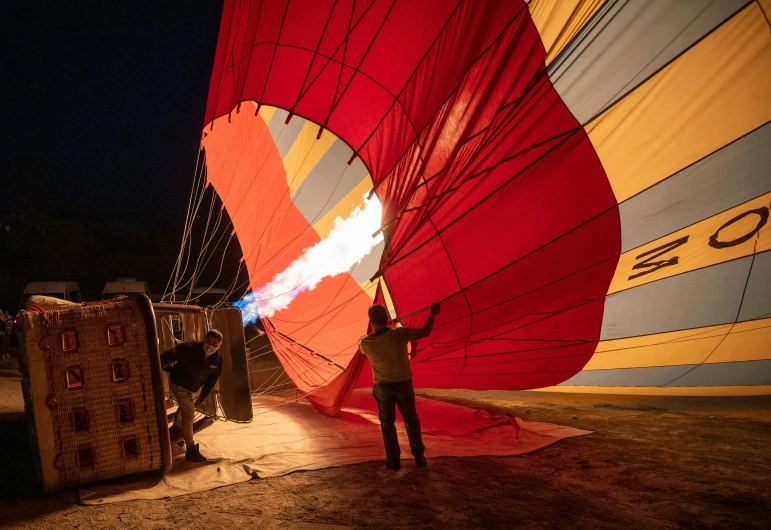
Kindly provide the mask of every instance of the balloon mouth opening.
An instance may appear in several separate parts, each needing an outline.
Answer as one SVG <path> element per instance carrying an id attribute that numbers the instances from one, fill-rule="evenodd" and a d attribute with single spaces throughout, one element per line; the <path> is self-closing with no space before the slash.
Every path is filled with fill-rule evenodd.
<path id="1" fill-rule="evenodd" d="M 270 317 L 287 308 L 302 292 L 314 290 L 322 280 L 350 272 L 385 239 L 381 228 L 382 207 L 376 195 L 368 193 L 361 204 L 355 207 L 345 219 L 338 215 L 334 220 L 332 229 L 326 237 L 314 245 L 303 249 L 301 255 L 266 283 L 247 292 L 234 306 L 241 308 L 244 325 L 252 324 L 262 317 Z"/>

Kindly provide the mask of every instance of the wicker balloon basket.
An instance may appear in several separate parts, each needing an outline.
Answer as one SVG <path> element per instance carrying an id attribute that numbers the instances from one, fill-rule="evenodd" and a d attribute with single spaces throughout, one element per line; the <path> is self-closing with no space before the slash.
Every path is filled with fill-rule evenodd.
<path id="1" fill-rule="evenodd" d="M 76 307 L 52 311 L 30 310 L 22 314 L 20 337 L 20 353 L 23 378 L 22 384 L 29 430 L 41 483 L 47 492 L 141 472 L 154 471 L 165 474 L 171 467 L 171 454 L 159 357 L 156 327 L 152 305 L 147 297 L 137 296 L 124 301 Z"/>

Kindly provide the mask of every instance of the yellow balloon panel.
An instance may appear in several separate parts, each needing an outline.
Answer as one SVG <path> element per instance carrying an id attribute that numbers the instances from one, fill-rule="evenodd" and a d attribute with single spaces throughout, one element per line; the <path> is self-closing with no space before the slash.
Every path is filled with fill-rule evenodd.
<path id="1" fill-rule="evenodd" d="M 622 202 L 771 120 L 771 31 L 757 4 L 753 3 L 585 127 L 607 174 L 618 202 Z"/>
<path id="2" fill-rule="evenodd" d="M 613 293 L 665 278 L 751 255 L 771 250 L 771 225 L 768 221 L 771 192 L 748 202 L 642 246 L 621 254 L 616 271 L 608 292 Z"/>

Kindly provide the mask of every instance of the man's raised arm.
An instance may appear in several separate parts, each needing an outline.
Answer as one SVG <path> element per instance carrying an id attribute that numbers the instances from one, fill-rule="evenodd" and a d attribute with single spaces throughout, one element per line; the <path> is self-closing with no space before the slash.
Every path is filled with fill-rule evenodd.
<path id="1" fill-rule="evenodd" d="M 416 340 L 421 339 L 429 336 L 432 331 L 434 323 L 435 316 L 440 313 L 440 303 L 433 303 L 431 307 L 430 314 L 427 320 L 422 328 L 408 328 L 410 333 L 410 340 Z"/>

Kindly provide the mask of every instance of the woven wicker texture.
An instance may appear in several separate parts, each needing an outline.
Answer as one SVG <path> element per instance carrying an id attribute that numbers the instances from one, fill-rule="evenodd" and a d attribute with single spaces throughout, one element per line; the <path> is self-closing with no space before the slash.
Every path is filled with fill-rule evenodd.
<path id="1" fill-rule="evenodd" d="M 148 332 L 155 336 L 155 331 L 146 329 L 144 312 L 151 311 L 135 300 L 118 302 L 43 313 L 29 312 L 24 314 L 22 348 L 25 402 L 31 434 L 39 455 L 39 468 L 44 488 L 49 491 L 144 471 L 161 470 L 163 466 L 148 344 Z"/>

